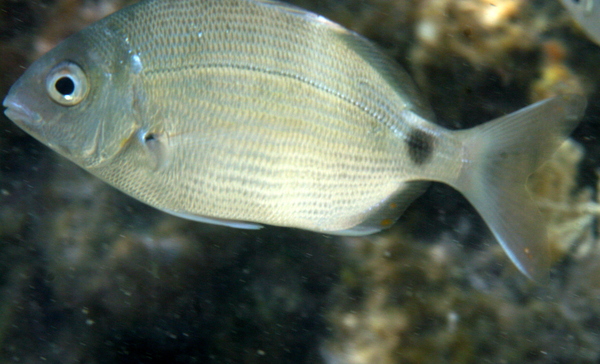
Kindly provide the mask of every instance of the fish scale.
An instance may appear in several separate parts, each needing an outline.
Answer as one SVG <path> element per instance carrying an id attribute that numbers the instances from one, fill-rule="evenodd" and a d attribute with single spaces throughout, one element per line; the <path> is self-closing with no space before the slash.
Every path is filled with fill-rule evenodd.
<path id="1" fill-rule="evenodd" d="M 546 234 L 539 212 L 525 189 L 526 178 L 554 152 L 576 125 L 586 106 L 583 96 L 565 95 L 549 99 L 469 130 L 449 131 L 433 123 L 433 115 L 404 71 L 363 38 L 322 17 L 276 1 L 258 0 L 146 0 L 113 14 L 71 37 L 34 63 L 15 84 L 4 101 L 6 115 L 26 131 L 98 177 L 143 202 L 179 217 L 241 228 L 257 228 L 269 224 L 341 235 L 366 235 L 390 227 L 431 181 L 445 182 L 460 191 L 472 203 L 518 268 L 530 277 L 541 277 L 549 265 Z M 71 91 L 59 86 L 59 81 L 73 86 Z"/>
<path id="2" fill-rule="evenodd" d="M 371 110 L 379 107 L 370 100 L 388 99 L 393 90 L 385 86 L 383 90 L 374 88 L 371 92 L 380 94 L 371 95 L 362 86 L 360 94 L 355 86 L 346 84 L 349 76 L 367 79 L 378 74 L 367 74 L 362 67 L 353 66 L 353 62 L 345 59 L 350 55 L 338 53 L 333 45 L 341 41 L 334 31 L 333 35 L 324 23 L 321 31 L 311 31 L 315 24 L 315 20 L 295 17 L 272 6 L 264 6 L 247 2 L 241 7 L 239 1 L 200 1 L 196 11 L 184 15 L 167 13 L 163 15 L 163 19 L 169 19 L 176 24 L 195 23 L 197 27 L 188 31 L 192 34 L 202 31 L 202 37 L 190 37 L 177 30 L 174 34 L 156 39 L 156 22 L 151 19 L 140 19 L 139 23 L 131 24 L 131 31 L 141 35 L 130 39 L 140 38 L 139 45 L 132 41 L 132 48 L 137 49 L 143 60 L 145 73 L 172 71 L 176 72 L 187 64 L 197 69 L 209 64 L 214 65 L 255 65 L 264 70 L 276 71 L 307 80 L 327 88 L 342 95 L 354 95 L 353 100 L 361 100 L 361 104 L 368 104 Z M 396 105 L 388 109 L 396 111 L 406 100 L 399 97 Z M 157 1 L 156 6 L 164 6 L 166 10 L 169 5 Z M 235 3 L 239 6 L 239 14 L 235 14 L 231 9 L 236 9 Z M 252 37 L 262 40 L 258 43 L 252 44 Z M 221 13 L 225 21 L 216 16 L 216 12 Z M 250 13 L 250 8 L 263 10 Z M 238 24 L 244 24 L 248 29 L 241 29 Z M 249 24 L 247 19 L 253 16 L 254 21 Z M 168 27 L 166 20 L 159 25 Z M 251 32 L 260 36 L 247 36 Z M 356 59 L 361 58 L 357 55 L 349 56 Z M 386 115 L 388 110 L 384 110 L 380 115 Z M 214 8 L 214 12 L 202 10 Z M 186 47 L 178 46 L 186 43 Z"/>

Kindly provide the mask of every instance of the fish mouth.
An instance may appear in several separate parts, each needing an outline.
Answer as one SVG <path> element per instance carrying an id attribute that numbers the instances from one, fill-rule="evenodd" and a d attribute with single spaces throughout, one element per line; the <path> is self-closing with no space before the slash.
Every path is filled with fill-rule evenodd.
<path id="1" fill-rule="evenodd" d="M 4 112 L 7 117 L 16 123 L 27 124 L 33 124 L 38 123 L 42 121 L 42 117 L 37 113 L 19 103 L 18 101 L 8 96 L 3 100 L 3 105 L 6 109 Z"/>

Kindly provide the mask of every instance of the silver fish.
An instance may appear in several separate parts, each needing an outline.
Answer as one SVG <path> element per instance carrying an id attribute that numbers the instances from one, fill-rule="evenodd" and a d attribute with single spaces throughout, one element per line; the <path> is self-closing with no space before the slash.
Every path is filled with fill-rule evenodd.
<path id="1" fill-rule="evenodd" d="M 275 1 L 257 0 L 146 0 L 118 12 L 77 33 L 35 62 L 11 89 L 4 101 L 5 114 L 23 129 L 59 153 L 124 192 L 156 208 L 189 219 L 251 229 L 266 224 L 298 228 L 337 235 L 367 235 L 389 227 L 432 180 L 447 183 L 463 193 L 481 215 L 518 268 L 531 278 L 543 275 L 549 264 L 546 232 L 539 213 L 525 188 L 525 179 L 553 153 L 575 127 L 587 104 L 583 97 L 574 95 L 557 96 L 469 130 L 449 131 L 431 122 L 433 114 L 418 94 L 408 75 L 365 39 L 320 16 Z"/>
<path id="2" fill-rule="evenodd" d="M 560 0 L 568 11 L 569 11 L 574 20 L 578 23 L 589 38 L 597 44 L 600 45 L 600 0 Z"/>

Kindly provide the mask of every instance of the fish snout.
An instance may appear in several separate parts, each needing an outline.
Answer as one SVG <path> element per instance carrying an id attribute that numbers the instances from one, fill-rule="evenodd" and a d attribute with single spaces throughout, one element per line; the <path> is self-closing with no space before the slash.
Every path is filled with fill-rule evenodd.
<path id="1" fill-rule="evenodd" d="M 18 124 L 23 124 L 33 126 L 38 123 L 42 121 L 42 117 L 38 113 L 23 105 L 13 96 L 9 95 L 3 100 L 3 105 L 6 109 L 4 112 L 6 116 L 14 122 Z"/>

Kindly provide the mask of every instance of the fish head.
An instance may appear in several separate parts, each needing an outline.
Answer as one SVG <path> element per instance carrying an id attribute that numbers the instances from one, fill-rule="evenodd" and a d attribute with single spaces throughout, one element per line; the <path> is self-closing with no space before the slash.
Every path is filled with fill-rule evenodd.
<path id="1" fill-rule="evenodd" d="M 24 130 L 54 150 L 85 168 L 102 164 L 116 155 L 121 147 L 121 141 L 132 133 L 133 116 L 131 88 L 131 65 L 126 61 L 128 57 L 127 45 L 111 30 L 98 31 L 97 27 L 92 27 L 73 35 L 33 63 L 11 88 L 3 102 L 6 116 Z"/>

